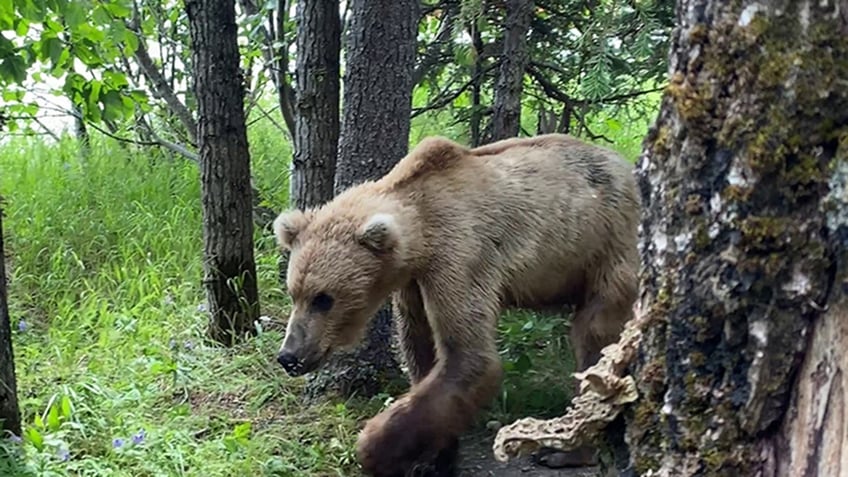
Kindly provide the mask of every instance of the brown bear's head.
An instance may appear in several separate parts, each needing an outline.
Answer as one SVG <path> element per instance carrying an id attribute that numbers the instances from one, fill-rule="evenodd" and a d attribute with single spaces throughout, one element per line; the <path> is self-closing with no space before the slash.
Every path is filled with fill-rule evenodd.
<path id="1" fill-rule="evenodd" d="M 292 309 L 283 343 L 277 359 L 289 375 L 298 376 L 312 371 L 321 366 L 333 351 L 352 347 L 360 341 L 370 319 L 385 301 L 400 279 L 398 261 L 402 243 L 399 227 L 394 215 L 390 213 L 363 214 L 355 208 L 326 207 L 318 210 L 284 212 L 274 221 L 274 231 L 280 247 L 291 252 L 287 273 L 287 287 L 292 300 Z"/>

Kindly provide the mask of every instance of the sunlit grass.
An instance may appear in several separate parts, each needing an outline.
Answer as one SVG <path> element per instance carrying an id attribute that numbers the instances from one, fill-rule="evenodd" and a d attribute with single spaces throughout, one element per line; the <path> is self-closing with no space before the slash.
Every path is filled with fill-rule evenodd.
<path id="1" fill-rule="evenodd" d="M 5 199 L 5 222 L 17 373 L 25 429 L 22 446 L 0 438 L 0 475 L 21 476 L 218 476 L 267 475 L 290 476 L 358 475 L 352 449 L 362 420 L 379 410 L 384 398 L 304 406 L 299 395 L 304 380 L 288 378 L 272 361 L 282 335 L 279 323 L 287 308 L 286 296 L 279 288 L 276 250 L 267 231 L 256 230 L 256 253 L 263 313 L 271 317 L 258 337 L 229 350 L 205 344 L 204 295 L 200 285 L 202 248 L 199 176 L 196 164 L 152 150 L 133 150 L 95 139 L 89 156 L 81 158 L 72 139 L 55 146 L 21 138 L 0 146 L 0 193 Z M 509 312 L 500 323 L 501 348 L 507 373 L 503 391 L 486 416 L 506 422 L 525 415 L 555 416 L 569 399 L 571 360 L 567 339 L 567 319 Z M 260 122 L 250 132 L 254 176 L 267 206 L 276 211 L 285 207 L 291 149 L 280 130 Z M 621 126 L 600 117 L 593 125 L 621 140 L 614 146 L 634 161 L 640 126 Z M 449 135 L 431 118 L 418 118 L 413 137 L 437 133 Z"/>

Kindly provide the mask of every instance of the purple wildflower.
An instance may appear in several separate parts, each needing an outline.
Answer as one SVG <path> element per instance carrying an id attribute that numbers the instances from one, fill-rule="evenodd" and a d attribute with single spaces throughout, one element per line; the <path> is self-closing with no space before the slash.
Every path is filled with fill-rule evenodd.
<path id="1" fill-rule="evenodd" d="M 63 448 L 58 450 L 57 453 L 58 458 L 63 462 L 67 462 L 70 458 L 70 454 L 68 450 Z"/>
<path id="2" fill-rule="evenodd" d="M 134 445 L 139 445 L 143 443 L 146 435 L 144 429 L 142 429 L 137 433 L 132 436 L 132 441 Z"/>
<path id="3" fill-rule="evenodd" d="M 197 310 L 200 312 L 205 312 L 207 309 L 207 305 L 204 303 L 202 303 L 197 306 Z"/>
<path id="4" fill-rule="evenodd" d="M 21 319 L 18 324 L 18 329 L 20 332 L 24 332 L 27 330 L 28 326 L 26 322 L 22 319 Z"/>
<path id="5" fill-rule="evenodd" d="M 194 345 L 192 341 L 190 340 L 188 340 L 184 342 L 184 345 L 185 349 L 189 350 L 193 349 Z"/>
<path id="6" fill-rule="evenodd" d="M 175 339 L 171 339 L 169 342 L 169 348 L 173 350 L 174 349 L 176 348 L 176 341 Z"/>
<path id="7" fill-rule="evenodd" d="M 14 443 L 19 444 L 22 442 L 22 438 L 21 437 L 14 434 L 10 434 L 9 439 L 10 441 Z"/>
<path id="8" fill-rule="evenodd" d="M 114 449 L 115 448 L 121 448 L 124 444 L 124 440 L 120 438 L 114 438 L 112 444 Z"/>

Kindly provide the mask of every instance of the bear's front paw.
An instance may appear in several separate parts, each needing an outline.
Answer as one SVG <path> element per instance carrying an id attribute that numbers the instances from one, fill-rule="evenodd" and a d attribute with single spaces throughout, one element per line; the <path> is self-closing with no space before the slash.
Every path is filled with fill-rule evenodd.
<path id="1" fill-rule="evenodd" d="M 414 400 L 408 395 L 393 404 L 390 408 L 371 419 L 360 434 L 357 445 L 357 456 L 365 472 L 375 477 L 402 477 L 418 463 L 433 459 L 440 450 L 451 442 L 453 436 L 445 435 L 440 425 L 438 415 L 431 413 L 431 409 L 419 400 Z"/>

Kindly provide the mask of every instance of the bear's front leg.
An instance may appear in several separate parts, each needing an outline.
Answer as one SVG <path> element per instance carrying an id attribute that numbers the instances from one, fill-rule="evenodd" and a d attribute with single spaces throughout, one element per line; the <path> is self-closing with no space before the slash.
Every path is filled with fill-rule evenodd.
<path id="1" fill-rule="evenodd" d="M 418 475 L 424 469 L 428 469 L 422 475 L 445 477 L 453 475 L 459 435 L 469 423 L 476 411 L 475 406 L 457 389 L 439 383 L 424 384 L 396 401 L 389 409 L 369 420 L 359 437 L 357 447 L 358 459 L 367 473 L 375 477 L 405 477 L 409 475 Z"/>

